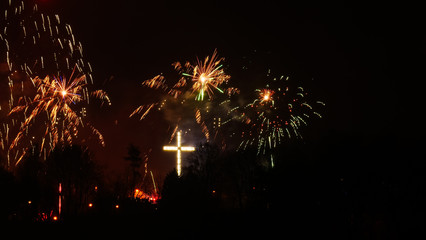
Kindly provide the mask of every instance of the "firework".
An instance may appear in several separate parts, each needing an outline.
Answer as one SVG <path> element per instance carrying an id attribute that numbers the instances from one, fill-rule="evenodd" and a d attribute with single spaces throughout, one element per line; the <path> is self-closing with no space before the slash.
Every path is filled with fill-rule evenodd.
<path id="1" fill-rule="evenodd" d="M 290 139 L 295 138 L 302 139 L 301 129 L 308 124 L 309 120 L 314 117 L 323 117 L 314 108 L 326 105 L 320 101 L 311 102 L 307 96 L 310 94 L 302 87 L 291 87 L 289 77 L 281 76 L 272 78 L 270 74 L 270 69 L 264 78 L 268 83 L 264 89 L 256 89 L 254 99 L 250 103 L 239 109 L 242 112 L 240 116 L 244 126 L 241 135 L 243 139 L 240 144 L 238 149 L 245 149 L 250 146 L 257 147 L 257 154 L 265 153 L 267 149 L 272 149 L 278 146 L 286 139 Z"/>
<path id="2" fill-rule="evenodd" d="M 49 152 L 55 148 L 58 143 L 66 144 L 72 144 L 73 140 L 78 137 L 79 127 L 83 125 L 87 125 L 98 138 L 99 142 L 104 146 L 104 141 L 101 133 L 95 128 L 88 123 L 84 124 L 81 116 L 73 108 L 84 100 L 83 95 L 87 94 L 85 86 L 85 75 L 74 78 L 72 73 L 70 78 L 60 77 L 56 77 L 51 78 L 47 76 L 43 79 L 37 77 L 33 79 L 33 83 L 37 90 L 37 93 L 31 101 L 25 103 L 27 104 L 17 106 L 12 109 L 9 114 L 10 115 L 20 112 L 27 116 L 18 133 L 10 146 L 10 150 L 17 146 L 22 138 L 29 130 L 32 125 L 36 122 L 36 118 L 44 117 L 44 124 L 46 127 L 42 137 L 40 149 L 44 149 L 46 140 L 49 140 Z M 107 98 L 106 94 L 101 90 L 97 90 L 93 95 L 102 98 Z"/>
<path id="3" fill-rule="evenodd" d="M 39 154 L 44 154 L 44 158 L 58 142 L 70 142 L 78 136 L 78 127 L 87 125 L 103 145 L 103 138 L 99 131 L 87 123 L 82 123 L 86 110 L 85 105 L 89 104 L 89 97 L 98 98 L 110 104 L 108 96 L 101 90 L 90 92 L 88 86 L 93 83 L 91 64 L 83 59 L 83 49 L 81 43 L 76 40 L 70 25 L 63 23 L 58 15 L 47 15 L 40 12 L 36 4 L 32 4 L 27 1 L 8 1 L 2 10 L 4 14 L 0 24 L 1 31 L 0 36 L 0 62 L 5 63 L 0 65 L 0 87 L 2 94 L 0 100 L 0 120 L 2 124 L 0 132 L 1 148 L 7 157 L 7 167 L 13 162 L 18 163 L 29 149 L 39 146 L 42 150 Z M 7 88 L 6 94 L 2 93 Z"/>
<path id="4" fill-rule="evenodd" d="M 211 57 L 206 57 L 204 61 L 197 60 L 197 65 L 194 67 L 191 66 L 192 70 L 192 74 L 182 73 L 185 76 L 192 77 L 192 83 L 193 81 L 192 90 L 199 93 L 196 96 L 196 100 L 200 101 L 204 100 L 205 93 L 207 93 L 210 99 L 212 98 L 214 93 L 214 89 L 218 90 L 221 94 L 225 92 L 218 87 L 223 83 L 226 82 L 230 79 L 230 76 L 225 74 L 221 63 L 223 60 L 223 58 L 217 58 L 217 51 L 215 50 Z"/>
<path id="5" fill-rule="evenodd" d="M 200 126 L 202 134 L 208 142 L 211 137 L 209 126 L 213 125 L 209 121 L 213 119 L 212 112 L 217 114 L 222 110 L 222 115 L 226 116 L 226 110 L 222 107 L 227 105 L 225 104 L 221 105 L 222 101 L 226 101 L 240 90 L 232 87 L 218 88 L 222 85 L 226 85 L 231 77 L 224 72 L 222 62 L 224 58 L 219 58 L 216 49 L 212 55 L 205 58 L 204 61 L 197 60 L 196 64 L 176 62 L 172 64 L 176 74 L 172 79 L 176 79 L 174 84 L 169 86 L 166 81 L 166 77 L 162 75 L 158 75 L 141 83 L 144 86 L 160 92 L 161 98 L 159 101 L 142 105 L 135 109 L 130 115 L 131 117 L 137 114 L 141 115 L 140 120 L 144 119 L 153 110 L 163 111 L 168 121 L 174 126 L 180 125 L 184 121 L 190 119 Z M 215 95 L 216 90 L 218 94 Z"/>

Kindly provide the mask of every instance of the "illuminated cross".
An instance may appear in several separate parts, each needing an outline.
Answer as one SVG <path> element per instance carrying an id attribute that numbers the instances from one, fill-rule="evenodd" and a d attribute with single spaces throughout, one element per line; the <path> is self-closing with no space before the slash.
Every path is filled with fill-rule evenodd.
<path id="1" fill-rule="evenodd" d="M 168 151 L 176 151 L 177 153 L 177 175 L 180 176 L 181 176 L 181 151 L 195 151 L 195 148 L 191 146 L 181 146 L 181 131 L 178 131 L 177 134 L 177 146 L 165 146 L 164 145 L 163 150 Z"/>

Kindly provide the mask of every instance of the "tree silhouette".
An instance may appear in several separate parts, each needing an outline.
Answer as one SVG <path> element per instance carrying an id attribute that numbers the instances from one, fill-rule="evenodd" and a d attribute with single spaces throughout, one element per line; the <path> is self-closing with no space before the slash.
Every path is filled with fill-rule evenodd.
<path id="1" fill-rule="evenodd" d="M 190 174 L 197 175 L 208 186 L 212 186 L 215 178 L 214 176 L 217 172 L 218 163 L 218 159 L 220 154 L 220 150 L 218 146 L 207 143 L 199 145 L 194 152 L 189 155 L 187 159 L 187 165 L 184 170 L 186 174 Z"/>
<path id="2" fill-rule="evenodd" d="M 2 194 L 0 198 L 0 221 L 2 221 L 7 220 L 10 215 L 17 209 L 19 204 L 17 195 L 19 190 L 18 189 L 18 185 L 15 178 L 14 177 L 11 172 L 9 172 L 0 167 L 0 188 L 2 192 Z"/>
<path id="3" fill-rule="evenodd" d="M 75 145 L 62 148 L 59 147 L 55 149 L 47 160 L 47 172 L 46 170 L 47 179 L 51 188 L 55 189 L 55 194 L 57 194 L 59 183 L 61 183 L 63 200 L 62 205 L 62 211 L 63 215 L 69 215 L 73 216 L 83 213 L 94 196 L 93 196 L 95 187 L 101 179 L 101 175 L 95 163 L 92 159 L 90 152 L 86 147 Z"/>
<path id="4" fill-rule="evenodd" d="M 130 161 L 130 166 L 132 173 L 132 175 L 130 181 L 128 180 L 130 183 L 131 190 L 132 194 L 135 191 L 136 185 L 139 181 L 141 178 L 141 174 L 139 171 L 139 169 L 142 163 L 141 152 L 138 147 L 132 144 L 130 144 L 128 148 L 128 154 L 129 155 L 124 158 L 126 161 Z"/>
<path id="5" fill-rule="evenodd" d="M 162 207 L 168 210 L 179 207 L 178 206 L 179 204 L 180 206 L 184 197 L 181 190 L 182 186 L 182 184 L 181 180 L 177 174 L 176 169 L 172 170 L 174 171 L 169 172 L 165 178 L 163 185 L 163 188 L 161 192 L 162 197 L 161 202 Z"/>
<path id="6" fill-rule="evenodd" d="M 200 209 L 213 209 L 220 206 L 226 208 L 266 208 L 268 204 L 267 195 L 268 184 L 265 172 L 270 168 L 263 166 L 265 161 L 257 156 L 255 150 L 242 152 L 223 152 L 215 145 L 209 143 L 205 143 L 198 146 L 196 150 L 186 159 L 186 165 L 183 169 L 183 173 L 180 178 L 173 172 L 169 173 L 164 182 L 162 196 L 163 204 L 168 207 L 176 206 L 177 208 Z"/>
<path id="7" fill-rule="evenodd" d="M 45 212 L 49 207 L 50 200 L 48 196 L 49 188 L 46 184 L 45 179 L 46 167 L 41 158 L 39 153 L 37 144 L 36 143 L 15 169 L 15 174 L 16 178 L 19 183 L 20 195 L 20 201 L 22 205 L 27 207 L 19 209 L 25 212 L 25 218 L 33 219 L 37 217 L 38 212 Z M 32 204 L 28 204 L 29 201 Z"/>

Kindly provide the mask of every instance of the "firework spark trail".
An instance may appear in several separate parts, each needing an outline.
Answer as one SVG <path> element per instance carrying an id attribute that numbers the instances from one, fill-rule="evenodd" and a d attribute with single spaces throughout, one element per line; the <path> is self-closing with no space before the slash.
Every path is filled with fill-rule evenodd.
<path id="1" fill-rule="evenodd" d="M 179 125 L 176 125 L 176 126 L 173 131 L 169 140 L 169 145 L 171 143 L 174 138 L 179 127 Z"/>
<path id="2" fill-rule="evenodd" d="M 149 106 L 143 105 L 140 106 L 136 109 L 135 109 L 129 117 L 131 117 L 136 114 L 138 114 L 144 110 L 144 108 L 147 108 L 142 115 L 141 114 L 140 120 L 144 119 L 146 116 L 150 111 L 153 107 L 157 105 L 157 103 L 153 103 L 151 104 L 147 105 Z"/>
<path id="3" fill-rule="evenodd" d="M 81 43 L 76 40 L 70 25 L 61 23 L 60 19 L 58 15 L 50 16 L 39 12 L 37 5 L 25 5 L 23 1 L 13 1 L 5 11 L 8 16 L 4 24 L 0 24 L 3 30 L 2 32 L 8 59 L 8 67 L 10 72 L 19 71 L 24 73 L 31 77 L 40 76 L 44 76 L 52 74 L 58 76 L 62 74 L 68 76 L 73 70 L 75 65 L 77 68 L 78 72 L 84 72 L 89 81 L 93 83 L 91 73 L 92 72 L 90 64 L 83 59 L 83 51 Z"/>
<path id="4" fill-rule="evenodd" d="M 195 118 L 196 122 L 200 125 L 202 131 L 207 141 L 211 140 L 210 139 L 210 133 L 206 125 L 205 121 L 202 120 L 202 115 L 200 109 L 197 108 L 195 114 Z"/>
<path id="5" fill-rule="evenodd" d="M 142 160 L 143 158 L 144 168 L 144 174 L 142 178 L 141 185 L 142 188 L 144 185 L 145 179 L 147 175 L 148 171 L 149 156 L 152 151 L 152 148 L 151 148 L 146 152 L 144 152 L 143 156 Z"/>
<path id="6" fill-rule="evenodd" d="M 106 101 L 108 105 L 111 105 L 111 101 L 107 93 L 103 90 L 96 90 L 92 92 L 91 91 L 91 96 L 92 96 L 98 99 L 102 100 L 102 104 L 104 104 Z"/>
<path id="7" fill-rule="evenodd" d="M 3 151 L 7 151 L 8 167 L 13 160 L 17 164 L 29 147 L 34 147 L 38 141 L 45 157 L 52 149 L 59 142 L 65 142 L 72 143 L 79 133 L 78 128 L 87 125 L 98 138 L 99 142 L 103 145 L 103 138 L 99 131 L 83 122 L 80 112 L 89 102 L 90 96 L 111 104 L 108 94 L 101 90 L 89 92 L 88 85 L 93 84 L 91 64 L 84 60 L 82 44 L 76 40 L 70 25 L 62 23 L 58 15 L 45 15 L 39 11 L 37 5 L 26 1 L 10 1 L 5 7 L 3 18 L 0 22 L 0 62 L 6 63 L 6 77 L 0 79 L 0 83 L 7 82 L 8 88 L 8 99 L 0 98 L 0 118 L 2 110 L 5 117 L 0 120 L 7 128 L 1 128 L 0 132 L 1 144 Z M 40 124 L 44 125 L 42 133 L 32 130 L 31 127 Z M 7 101 L 8 105 L 4 106 L 3 101 Z M 69 76 L 68 82 L 64 76 Z M 8 129 L 7 135 L 3 130 Z"/>

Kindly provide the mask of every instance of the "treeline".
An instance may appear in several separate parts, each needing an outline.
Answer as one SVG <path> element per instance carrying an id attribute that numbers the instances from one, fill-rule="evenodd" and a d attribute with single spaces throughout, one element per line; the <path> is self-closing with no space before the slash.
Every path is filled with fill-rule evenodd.
<path id="1" fill-rule="evenodd" d="M 202 144 L 186 158 L 182 176 L 178 177 L 176 171 L 171 171 L 162 184 L 160 201 L 156 205 L 130 198 L 128 193 L 136 187 L 135 183 L 141 178 L 136 170 L 141 167 L 142 159 L 134 148 L 129 148 L 129 157 L 125 159 L 132 169 L 127 178 L 127 187 L 117 182 L 107 182 L 102 174 L 101 168 L 94 163 L 88 150 L 80 145 L 55 150 L 45 162 L 40 161 L 37 151 L 32 153 L 20 163 L 13 174 L 0 169 L 0 217 L 4 220 L 36 219 L 43 217 L 39 214 L 57 214 L 59 187 L 61 182 L 63 205 L 61 216 L 80 216 L 87 217 L 106 216 L 120 219 L 130 217 L 137 223 L 143 219 L 155 219 L 159 221 L 174 219 L 179 223 L 179 216 L 216 216 L 237 213 L 247 217 L 251 213 L 265 213 L 268 219 L 278 219 L 273 226 L 317 226 L 317 231 L 332 232 L 344 240 L 348 236 L 361 238 L 399 236 L 425 227 L 426 199 L 426 155 L 423 150 L 424 140 L 397 140 L 390 137 L 366 141 L 359 138 L 334 136 L 320 141 L 305 141 L 301 143 L 289 143 L 264 154 L 257 154 L 257 149 L 249 149 L 243 152 L 223 151 L 213 144 Z M 259 224 L 267 218 L 252 220 Z M 88 207 L 91 202 L 95 206 L 92 210 Z M 167 220 L 172 226 L 175 221 Z M 197 224 L 202 225 L 196 220 L 192 221 Z"/>
<path id="2" fill-rule="evenodd" d="M 426 154 L 421 150 L 424 141 L 408 139 L 403 140 L 387 137 L 371 140 L 341 136 L 323 139 L 323 141 L 305 141 L 301 143 L 288 143 L 263 155 L 257 155 L 257 149 L 240 152 L 220 152 L 217 147 L 207 144 L 200 145 L 194 153 L 186 159 L 187 164 L 183 170 L 183 175 L 179 178 L 174 171 L 167 176 L 164 182 L 162 194 L 162 209 L 181 214 L 207 212 L 205 213 L 234 211 L 245 212 L 264 212 L 272 214 L 284 226 L 296 226 L 336 234 L 340 239 L 351 238 L 389 238 L 412 235 L 415 230 L 425 229 L 426 200 Z"/>
<path id="3" fill-rule="evenodd" d="M 5 169 L 0 169 L 0 187 L 2 190 L 2 196 L 0 199 L 0 216 L 1 220 L 21 221 L 49 221 L 58 219 L 59 215 L 68 216 L 82 214 L 93 199 L 98 186 L 103 181 L 101 172 L 99 168 L 93 160 L 90 151 L 85 147 L 75 145 L 55 149 L 47 159 L 43 161 L 36 147 L 16 166 L 13 172 L 6 171 Z"/>

